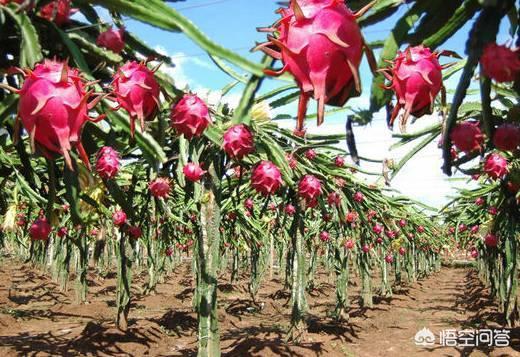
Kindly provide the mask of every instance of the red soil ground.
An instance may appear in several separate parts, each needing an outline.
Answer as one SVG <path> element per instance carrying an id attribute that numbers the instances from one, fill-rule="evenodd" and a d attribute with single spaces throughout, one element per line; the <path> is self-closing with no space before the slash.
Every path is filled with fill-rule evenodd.
<path id="1" fill-rule="evenodd" d="M 479 348 L 450 348 L 437 345 L 428 349 L 417 347 L 414 342 L 415 333 L 425 326 L 437 334 L 440 330 L 504 326 L 495 307 L 473 270 L 444 268 L 441 272 L 397 292 L 390 299 L 377 299 L 373 309 L 362 309 L 357 302 L 359 290 L 357 286 L 351 286 L 352 309 L 350 322 L 337 323 L 326 316 L 334 307 L 334 285 L 327 274 L 321 273 L 317 280 L 317 288 L 309 294 L 309 330 L 305 342 L 297 346 L 285 343 L 284 338 L 290 319 L 289 293 L 281 290 L 282 284 L 277 278 L 263 283 L 257 299 L 262 308 L 255 308 L 249 297 L 246 278 L 234 286 L 222 283 L 219 294 L 219 305 L 223 356 L 432 356 L 520 356 L 520 329 L 512 330 L 512 347 L 491 349 Z M 45 275 L 27 265 L 7 260 L 0 265 L 0 356 L 28 355 L 33 356 L 63 355 L 136 356 L 188 356 L 196 354 L 196 315 L 190 311 L 193 286 L 188 266 L 181 266 L 159 286 L 155 295 L 141 296 L 137 291 L 130 314 L 130 327 L 126 334 L 114 328 L 115 304 L 115 279 L 90 276 L 89 304 L 74 305 L 74 292 L 61 293 L 58 287 Z M 142 286 L 145 278 L 137 278 L 134 285 Z"/>

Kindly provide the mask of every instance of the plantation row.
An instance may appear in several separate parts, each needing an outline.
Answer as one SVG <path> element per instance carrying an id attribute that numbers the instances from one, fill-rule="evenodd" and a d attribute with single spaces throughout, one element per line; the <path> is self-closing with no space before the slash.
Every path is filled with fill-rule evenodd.
<path id="1" fill-rule="evenodd" d="M 167 270 L 185 254 L 193 257 L 193 278 L 197 283 L 192 305 L 198 316 L 199 355 L 220 355 L 216 292 L 219 274 L 229 269 L 232 283 L 236 279 L 241 261 L 248 260 L 250 297 L 254 302 L 266 272 L 277 265 L 291 294 L 292 317 L 287 339 L 299 343 L 305 331 L 307 314 L 306 291 L 311 289 L 320 260 L 336 275 L 336 308 L 331 314 L 338 320 L 348 320 L 348 286 L 350 269 L 357 269 L 362 280 L 362 306 L 372 307 L 372 276 L 381 275 L 380 296 L 391 296 L 390 273 L 395 283 L 412 282 L 439 269 L 441 254 L 456 247 L 470 250 L 511 325 L 518 319 L 517 283 L 520 171 L 517 81 L 520 70 L 518 50 L 494 43 L 501 19 L 516 8 L 511 0 L 473 6 L 467 14 L 461 1 L 453 3 L 456 18 L 424 19 L 410 36 L 402 26 L 421 14 L 433 15 L 440 5 L 417 2 L 396 24 L 405 35 L 391 36 L 384 44 L 378 64 L 360 29 L 393 14 L 402 1 L 355 2 L 356 13 L 339 0 L 292 0 L 273 27 L 259 29 L 270 34 L 267 41 L 254 48 L 267 54 L 258 65 L 212 42 L 189 21 L 160 0 L 59 1 L 0 1 L 0 131 L 1 209 L 3 223 L 0 237 L 4 253 L 21 257 L 50 272 L 65 290 L 74 273 L 79 304 L 88 301 L 87 271 L 94 269 L 101 275 L 117 271 L 117 327 L 127 330 L 133 273 L 145 267 L 149 278 L 144 291 L 151 294 Z M 182 31 L 204 49 L 233 82 L 221 90 L 224 97 L 238 86 L 245 87 L 237 108 L 231 108 L 223 101 L 211 106 L 194 93 L 176 88 L 175 81 L 159 69 L 172 63 L 124 28 L 124 15 L 173 32 Z M 479 189 L 464 192 L 438 214 L 386 187 L 410 158 L 439 137 L 448 175 L 454 167 L 478 181 Z M 367 123 L 380 108 L 386 107 L 389 127 L 401 113 L 401 134 L 395 134 L 402 145 L 421 140 L 400 162 L 371 160 L 358 155 L 351 123 Z M 313 135 L 305 130 L 305 120 L 315 116 L 323 124 L 327 106 L 343 107 L 350 97 L 361 95 L 359 67 L 365 51 L 374 76 L 370 109 L 354 112 L 347 121 L 348 153 L 337 148 L 345 134 Z M 434 50 L 479 12 L 468 46 L 468 57 L 464 59 L 454 52 Z M 296 130 L 279 128 L 269 110 L 292 103 L 299 97 Z M 410 134 L 406 133 L 408 119 L 434 113 L 438 108 L 438 123 Z M 285 81 L 289 72 L 296 82 L 259 95 L 265 75 L 279 76 Z M 463 102 L 479 62 L 480 102 Z M 383 177 L 346 161 L 347 154 L 356 162 L 370 161 L 382 164 Z M 458 73 L 461 80 L 449 105 L 443 81 Z M 110 10 L 113 24 L 104 24 L 92 2 Z M 311 97 L 317 101 L 317 115 L 306 115 Z M 441 54 L 457 59 L 441 66 Z M 270 69 L 277 60 L 283 63 L 281 70 Z M 77 6 L 78 15 L 71 17 L 71 5 Z M 378 178 L 375 184 L 366 183 L 369 176 Z"/>

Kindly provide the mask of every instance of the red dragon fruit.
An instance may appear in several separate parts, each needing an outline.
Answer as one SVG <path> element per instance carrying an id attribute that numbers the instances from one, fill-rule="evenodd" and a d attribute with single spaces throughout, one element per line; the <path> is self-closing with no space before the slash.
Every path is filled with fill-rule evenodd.
<path id="1" fill-rule="evenodd" d="M 487 247 L 496 247 L 498 243 L 498 239 L 496 235 L 490 233 L 486 235 L 484 239 L 484 242 Z"/>
<path id="2" fill-rule="evenodd" d="M 378 235 L 382 234 L 383 230 L 384 232 L 384 227 L 380 224 L 375 224 L 372 229 L 373 232 Z"/>
<path id="3" fill-rule="evenodd" d="M 117 210 L 113 213 L 112 218 L 114 225 L 118 226 L 122 226 L 126 223 L 127 219 L 127 216 L 125 212 L 121 210 Z"/>
<path id="4" fill-rule="evenodd" d="M 322 231 L 319 236 L 320 240 L 324 242 L 328 242 L 330 239 L 330 234 L 328 232 L 324 231 Z"/>
<path id="5" fill-rule="evenodd" d="M 139 239 L 142 235 L 142 230 L 137 226 L 131 226 L 129 227 L 128 228 L 128 232 L 129 236 L 133 239 Z"/>
<path id="6" fill-rule="evenodd" d="M 339 193 L 335 192 L 332 192 L 328 194 L 327 201 L 330 206 L 334 206 L 339 207 L 341 204 L 341 196 Z"/>
<path id="7" fill-rule="evenodd" d="M 292 154 L 287 154 L 286 157 L 286 159 L 290 168 L 294 170 L 298 165 L 297 161 Z"/>
<path id="8" fill-rule="evenodd" d="M 60 238 L 62 238 L 66 237 L 68 233 L 68 229 L 65 227 L 60 227 L 57 232 L 57 236 Z"/>
<path id="9" fill-rule="evenodd" d="M 495 179 L 500 179 L 508 173 L 508 163 L 506 158 L 499 154 L 495 153 L 490 153 L 487 157 L 484 164 L 484 170 L 490 178 Z"/>
<path id="10" fill-rule="evenodd" d="M 478 197 L 475 201 L 475 205 L 480 206 L 481 206 L 485 205 L 486 201 L 483 197 Z"/>
<path id="11" fill-rule="evenodd" d="M 179 134 L 183 134 L 190 141 L 192 138 L 201 136 L 212 121 L 210 115 L 208 107 L 198 96 L 191 94 L 186 94 L 181 100 L 172 107 L 170 118 L 171 118 L 171 124 Z"/>
<path id="12" fill-rule="evenodd" d="M 18 111 L 18 115 L 31 138 L 31 143 L 36 143 L 41 152 L 50 159 L 54 153 L 63 155 L 68 166 L 72 169 L 72 164 L 69 151 L 76 146 L 84 162 L 89 166 L 88 159 L 81 143 L 81 132 L 84 125 L 89 119 L 88 110 L 94 106 L 98 100 L 88 103 L 90 95 L 85 88 L 85 84 L 77 69 L 69 68 L 67 63 L 49 60 L 45 60 L 43 63 L 37 64 L 32 71 L 26 71 L 26 78 L 22 87 L 18 92 L 20 96 Z"/>
<path id="13" fill-rule="evenodd" d="M 419 45 L 419 46 L 407 48 L 404 52 L 399 52 L 393 63 L 392 67 L 382 70 L 382 72 L 391 83 L 387 88 L 391 89 L 395 92 L 397 99 L 397 103 L 392 114 L 389 124 L 392 126 L 401 109 L 404 108 L 405 112 L 401 120 L 401 126 L 404 127 L 410 115 L 417 117 L 432 113 L 435 99 L 442 87 L 442 68 L 438 60 L 440 54 L 436 52 L 432 52 L 429 48 Z"/>
<path id="14" fill-rule="evenodd" d="M 472 248 L 470 252 L 471 257 L 475 259 L 478 258 L 479 254 L 477 250 L 478 249 Z"/>
<path id="15" fill-rule="evenodd" d="M 280 171 L 276 165 L 269 161 L 262 161 L 253 169 L 251 177 L 251 184 L 254 189 L 258 192 L 266 196 L 270 195 L 276 192 L 280 187 L 282 183 L 282 177 Z"/>
<path id="16" fill-rule="evenodd" d="M 345 158 L 341 156 L 336 156 L 334 160 L 334 163 L 336 167 L 341 168 L 345 166 Z"/>
<path id="17" fill-rule="evenodd" d="M 114 29 L 111 26 L 109 29 L 99 34 L 99 35 L 96 41 L 97 45 L 108 49 L 115 53 L 121 53 L 125 46 L 124 35 L 125 31 L 124 28 Z"/>
<path id="18" fill-rule="evenodd" d="M 493 207 L 489 207 L 488 212 L 489 214 L 494 216 L 498 214 L 498 209 L 496 207 L 492 206 Z"/>
<path id="19" fill-rule="evenodd" d="M 458 229 L 459 233 L 463 233 L 467 231 L 467 226 L 465 224 L 461 223 L 458 227 Z"/>
<path id="20" fill-rule="evenodd" d="M 326 212 L 328 213 L 323 213 L 322 216 L 322 220 L 327 223 L 332 221 L 333 217 L 330 213 Z"/>
<path id="21" fill-rule="evenodd" d="M 305 153 L 305 157 L 309 160 L 311 161 L 315 159 L 317 155 L 315 151 L 316 150 L 310 149 L 308 149 Z"/>
<path id="22" fill-rule="evenodd" d="M 141 125 L 141 130 L 144 130 L 144 122 L 153 120 L 160 107 L 159 99 L 160 87 L 154 75 L 154 72 L 147 67 L 144 63 L 139 63 L 134 61 L 130 61 L 120 67 L 114 76 L 113 81 L 114 92 L 120 106 L 124 108 L 130 115 L 131 133 L 133 137 L 135 130 L 135 120 L 138 119 Z"/>
<path id="23" fill-rule="evenodd" d="M 345 221 L 350 224 L 354 223 L 358 220 L 359 216 L 357 212 L 353 211 L 351 211 L 347 213 L 345 217 Z"/>
<path id="24" fill-rule="evenodd" d="M 489 43 L 484 49 L 481 59 L 481 63 L 485 75 L 500 83 L 507 82 L 511 82 L 517 79 L 520 72 L 520 59 L 518 50 L 513 50 L 503 45 L 499 45 L 495 43 Z"/>
<path id="25" fill-rule="evenodd" d="M 206 174 L 207 171 L 203 170 L 200 166 L 200 165 L 193 163 L 187 163 L 183 168 L 183 173 L 186 179 L 192 182 L 196 182 L 200 181 L 202 177 Z"/>
<path id="26" fill-rule="evenodd" d="M 254 207 L 254 202 L 251 198 L 247 198 L 244 202 L 244 207 L 249 211 L 253 209 Z"/>
<path id="27" fill-rule="evenodd" d="M 363 193 L 362 193 L 358 191 L 353 195 L 353 200 L 358 203 L 362 203 L 364 201 L 364 197 Z"/>
<path id="28" fill-rule="evenodd" d="M 354 248 L 356 244 L 352 239 L 348 239 L 345 243 L 345 248 L 346 248 L 349 250 L 355 249 Z"/>
<path id="29" fill-rule="evenodd" d="M 48 240 L 51 231 L 51 227 L 48 221 L 45 217 L 40 217 L 34 221 L 31 225 L 29 229 L 29 234 L 32 240 L 40 240 L 44 241 Z"/>
<path id="30" fill-rule="evenodd" d="M 321 182 L 319 179 L 312 175 L 306 175 L 299 181 L 299 195 L 306 200 L 308 205 L 310 203 L 314 203 L 321 194 L 322 193 Z"/>
<path id="31" fill-rule="evenodd" d="M 513 151 L 517 149 L 520 145 L 520 126 L 513 124 L 503 124 L 497 128 L 495 132 L 493 141 L 496 148 L 503 151 Z"/>
<path id="32" fill-rule="evenodd" d="M 472 226 L 470 230 L 471 234 L 477 234 L 479 232 L 480 228 L 480 226 L 478 225 L 474 225 L 476 226 Z"/>
<path id="33" fill-rule="evenodd" d="M 404 219 L 400 219 L 398 222 L 399 226 L 402 228 L 406 227 L 407 223 L 408 222 Z"/>
<path id="34" fill-rule="evenodd" d="M 377 237 L 376 242 L 378 244 L 382 244 L 383 242 L 383 238 L 381 237 Z"/>
<path id="35" fill-rule="evenodd" d="M 404 247 L 400 247 L 399 250 L 399 254 L 402 256 L 404 256 L 406 252 L 406 249 Z"/>
<path id="36" fill-rule="evenodd" d="M 6 5 L 10 3 L 14 3 L 13 2 L 18 4 L 22 4 L 25 0 L 0 0 L 0 5 Z"/>
<path id="37" fill-rule="evenodd" d="M 239 160 L 255 151 L 255 146 L 253 136 L 251 132 L 247 126 L 243 124 L 238 124 L 230 128 L 224 133 L 223 140 L 223 148 L 227 155 L 238 160 Z"/>
<path id="38" fill-rule="evenodd" d="M 45 19 L 52 21 L 58 26 L 62 26 L 70 22 L 70 17 L 73 12 L 71 8 L 71 0 L 54 0 L 41 7 L 40 12 L 40 16 Z"/>
<path id="39" fill-rule="evenodd" d="M 482 133 L 478 122 L 464 121 L 465 122 L 458 123 L 453 129 L 450 135 L 452 141 L 457 148 L 461 151 L 466 153 L 470 153 L 476 151 L 480 151 L 483 143 L 484 143 L 484 136 Z"/>
<path id="40" fill-rule="evenodd" d="M 364 253 L 368 253 L 370 250 L 370 246 L 368 244 L 364 244 L 362 248 L 362 249 Z"/>
<path id="41" fill-rule="evenodd" d="M 417 227 L 417 231 L 420 233 L 424 233 L 425 231 L 425 227 L 421 225 Z"/>
<path id="42" fill-rule="evenodd" d="M 387 230 L 385 233 L 388 238 L 392 240 L 396 238 L 397 234 L 395 231 L 391 230 Z"/>
<path id="43" fill-rule="evenodd" d="M 151 193 L 154 197 L 159 198 L 165 198 L 169 196 L 171 189 L 171 184 L 169 179 L 165 178 L 159 177 L 150 182 L 148 186 Z"/>
<path id="44" fill-rule="evenodd" d="M 272 202 L 270 204 L 269 202 L 268 209 L 271 211 L 276 211 L 278 208 L 276 204 L 277 203 Z"/>
<path id="45" fill-rule="evenodd" d="M 371 5 L 366 7 L 355 14 L 342 1 L 334 0 L 291 0 L 289 8 L 278 10 L 282 17 L 273 28 L 264 30 L 278 33 L 279 37 L 268 36 L 268 42 L 261 44 L 256 48 L 283 62 L 283 67 L 280 71 L 267 70 L 266 74 L 276 76 L 288 71 L 292 74 L 301 90 L 296 131 L 303 132 L 304 122 L 308 102 L 311 96 L 318 101 L 318 125 L 322 124 L 324 117 L 324 104 L 343 106 L 350 97 L 359 95 L 361 91 L 359 70 L 363 49 L 369 50 L 365 43 L 356 19 L 367 11 Z"/>
<path id="46" fill-rule="evenodd" d="M 387 254 L 385 257 L 385 262 L 389 264 L 392 264 L 394 262 L 394 258 L 392 254 Z"/>
<path id="47" fill-rule="evenodd" d="M 287 204 L 284 209 L 286 214 L 290 216 L 293 216 L 296 212 L 296 208 L 291 204 Z"/>
<path id="48" fill-rule="evenodd" d="M 367 215 L 367 219 L 370 221 L 374 219 L 377 215 L 377 212 L 371 209 L 371 210 L 368 211 Z"/>
<path id="49" fill-rule="evenodd" d="M 114 178 L 118 174 L 120 167 L 120 161 L 121 159 L 119 153 L 111 147 L 105 146 L 100 149 L 97 155 L 96 168 L 97 173 L 104 179 L 108 180 Z"/>

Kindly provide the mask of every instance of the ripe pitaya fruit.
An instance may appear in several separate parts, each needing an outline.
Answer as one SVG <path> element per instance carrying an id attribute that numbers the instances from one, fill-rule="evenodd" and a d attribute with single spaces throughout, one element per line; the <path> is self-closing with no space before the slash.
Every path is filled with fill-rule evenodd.
<path id="1" fill-rule="evenodd" d="M 395 231 L 391 230 L 387 230 L 385 233 L 388 238 L 392 240 L 396 238 L 397 234 Z"/>
<path id="2" fill-rule="evenodd" d="M 462 223 L 458 226 L 458 229 L 459 233 L 463 233 L 467 231 L 467 225 L 466 225 Z"/>
<path id="3" fill-rule="evenodd" d="M 293 216 L 296 212 L 296 208 L 291 204 L 287 204 L 285 207 L 285 213 L 290 216 Z"/>
<path id="4" fill-rule="evenodd" d="M 309 160 L 311 161 L 315 159 L 317 155 L 315 151 L 316 150 L 310 149 L 308 149 L 305 153 L 305 157 Z"/>
<path id="5" fill-rule="evenodd" d="M 378 244 L 382 244 L 383 242 L 383 238 L 381 237 L 377 237 L 376 242 Z"/>
<path id="6" fill-rule="evenodd" d="M 471 257 L 475 259 L 478 258 L 479 254 L 478 252 L 474 247 L 470 252 Z"/>
<path id="7" fill-rule="evenodd" d="M 299 181 L 299 195 L 306 200 L 308 205 L 312 203 L 316 202 L 317 198 L 322 194 L 321 181 L 313 175 L 306 175 Z"/>
<path id="8" fill-rule="evenodd" d="M 276 165 L 269 161 L 262 161 L 253 169 L 251 177 L 251 184 L 254 189 L 258 192 L 266 196 L 270 195 L 276 192 L 280 187 L 282 183 L 282 177 L 280 171 Z"/>
<path id="9" fill-rule="evenodd" d="M 132 137 L 135 132 L 135 120 L 138 119 L 141 125 L 141 130 L 144 131 L 144 122 L 153 120 L 160 107 L 159 99 L 160 87 L 154 75 L 154 72 L 147 67 L 144 63 L 139 63 L 134 61 L 130 61 L 120 67 L 114 76 L 113 81 L 114 92 L 118 103 L 122 107 L 129 113 Z"/>
<path id="10" fill-rule="evenodd" d="M 503 45 L 498 45 L 495 43 L 489 43 L 484 49 L 481 59 L 481 64 L 485 75 L 499 83 L 516 81 L 520 72 L 520 58 L 518 50 L 513 50 Z"/>
<path id="11" fill-rule="evenodd" d="M 345 161 L 344 157 L 340 156 L 336 156 L 336 158 L 334 160 L 335 166 L 339 168 L 341 168 L 345 166 Z"/>
<path id="12" fill-rule="evenodd" d="M 60 238 L 66 237 L 68 232 L 70 231 L 66 228 L 68 227 L 60 227 L 56 233 L 56 235 Z"/>
<path id="13" fill-rule="evenodd" d="M 200 181 L 202 177 L 206 174 L 207 171 L 203 170 L 200 166 L 200 165 L 193 163 L 187 163 L 183 168 L 183 172 L 186 179 L 192 182 L 196 182 Z"/>
<path id="14" fill-rule="evenodd" d="M 358 191 L 353 195 L 353 200 L 358 203 L 362 203 L 364 201 L 364 197 L 363 193 L 362 193 Z"/>
<path id="15" fill-rule="evenodd" d="M 350 224 L 354 223 L 358 220 L 359 216 L 357 212 L 351 211 L 347 213 L 345 217 L 346 222 Z"/>
<path id="16" fill-rule="evenodd" d="M 432 113 L 435 99 L 443 86 L 442 81 L 442 68 L 438 60 L 440 54 L 436 52 L 432 52 L 429 48 L 419 45 L 419 46 L 407 48 L 404 52 L 399 52 L 393 63 L 392 67 L 382 70 L 382 72 L 391 83 L 386 89 L 391 89 L 395 92 L 397 99 L 397 103 L 392 114 L 389 124 L 392 126 L 401 109 L 404 108 L 405 112 L 401 120 L 401 127 L 404 128 L 410 115 L 417 117 Z"/>
<path id="17" fill-rule="evenodd" d="M 0 0 L 0 5 L 6 5 L 10 3 L 14 3 L 13 2 L 18 4 L 22 4 L 25 0 Z"/>
<path id="18" fill-rule="evenodd" d="M 489 214 L 494 216 L 498 214 L 498 209 L 496 207 L 492 206 L 493 207 L 489 207 L 488 212 Z"/>
<path id="19" fill-rule="evenodd" d="M 378 235 L 381 235 L 384 230 L 384 227 L 380 224 L 375 224 L 372 229 L 373 232 Z"/>
<path id="20" fill-rule="evenodd" d="M 70 17 L 73 12 L 71 8 L 71 0 L 53 0 L 41 7 L 40 12 L 40 17 L 54 22 L 57 26 L 62 26 L 70 22 Z"/>
<path id="21" fill-rule="evenodd" d="M 364 245 L 363 245 L 362 249 L 364 253 L 368 253 L 370 250 L 370 246 L 366 244 Z"/>
<path id="22" fill-rule="evenodd" d="M 105 146 L 100 149 L 97 155 L 96 168 L 97 173 L 105 180 L 111 179 L 115 177 L 119 171 L 121 158 L 118 152 L 111 147 Z"/>
<path id="23" fill-rule="evenodd" d="M 139 239 L 142 235 L 142 230 L 137 226 L 131 226 L 129 227 L 128 228 L 128 232 L 129 236 L 133 239 Z"/>
<path id="24" fill-rule="evenodd" d="M 404 256 L 406 252 L 406 249 L 404 247 L 400 247 L 399 250 L 399 254 L 402 256 Z"/>
<path id="25" fill-rule="evenodd" d="M 485 204 L 486 202 L 484 198 L 482 197 L 478 197 L 475 201 L 475 205 L 480 206 L 486 205 Z"/>
<path id="26" fill-rule="evenodd" d="M 478 225 L 474 225 L 476 226 L 472 226 L 470 230 L 471 234 L 477 234 L 479 232 L 480 228 L 480 226 Z"/>
<path id="27" fill-rule="evenodd" d="M 417 231 L 420 233 L 424 233 L 425 231 L 425 227 L 421 225 L 417 227 Z"/>
<path id="28" fill-rule="evenodd" d="M 327 201 L 330 206 L 334 206 L 338 207 L 341 205 L 341 201 L 342 199 L 340 194 L 336 192 L 332 192 L 328 194 Z"/>
<path id="29" fill-rule="evenodd" d="M 503 124 L 497 128 L 495 132 L 493 141 L 496 148 L 503 151 L 513 151 L 517 149 L 520 145 L 520 126 L 513 124 Z"/>
<path id="30" fill-rule="evenodd" d="M 482 133 L 478 122 L 464 121 L 465 122 L 458 123 L 453 129 L 450 135 L 452 141 L 457 148 L 461 151 L 466 153 L 470 153 L 476 151 L 480 151 L 484 142 L 484 136 Z"/>
<path id="31" fill-rule="evenodd" d="M 369 50 L 365 43 L 356 19 L 367 11 L 371 5 L 354 14 L 342 1 L 334 0 L 292 0 L 288 8 L 278 10 L 282 17 L 274 27 L 265 30 L 271 32 L 277 32 L 279 37 L 268 36 L 269 41 L 256 47 L 271 56 L 282 61 L 283 67 L 280 71 L 266 70 L 267 75 L 278 76 L 287 71 L 292 74 L 301 90 L 296 131 L 303 132 L 305 116 L 308 102 L 311 96 L 318 101 L 318 125 L 322 124 L 324 117 L 324 110 L 325 104 L 337 106 L 343 106 L 350 97 L 359 95 L 361 91 L 359 67 L 364 49 Z M 367 56 L 370 60 L 373 56 Z"/>
<path id="32" fill-rule="evenodd" d="M 487 247 L 496 247 L 498 243 L 498 239 L 496 235 L 490 233 L 486 235 L 484 239 L 484 242 Z"/>
<path id="33" fill-rule="evenodd" d="M 228 129 L 225 133 L 223 137 L 223 148 L 227 155 L 238 160 L 239 160 L 255 151 L 255 146 L 253 136 L 251 132 L 247 126 L 243 124 L 239 124 L 232 127 Z"/>
<path id="34" fill-rule="evenodd" d="M 350 239 L 346 241 L 344 245 L 346 249 L 351 250 L 355 247 L 355 242 L 351 239 Z"/>
<path id="35" fill-rule="evenodd" d="M 394 260 L 394 259 L 393 255 L 389 254 L 388 253 L 385 257 L 385 262 L 389 264 L 392 264 Z"/>
<path id="36" fill-rule="evenodd" d="M 298 165 L 297 161 L 292 154 L 287 154 L 286 157 L 286 159 L 290 168 L 294 170 Z"/>
<path id="37" fill-rule="evenodd" d="M 244 207 L 249 211 L 253 209 L 254 207 L 254 202 L 251 198 L 247 198 L 244 202 Z"/>
<path id="38" fill-rule="evenodd" d="M 508 172 L 508 162 L 506 158 L 499 154 L 495 153 L 490 153 L 487 157 L 484 164 L 484 170 L 490 178 L 495 179 L 499 179 L 505 176 Z"/>
<path id="39" fill-rule="evenodd" d="M 51 227 L 48 221 L 45 217 L 39 217 L 39 218 L 35 220 L 32 224 L 29 229 L 29 234 L 32 240 L 40 240 L 44 241 L 48 240 L 51 231 Z"/>
<path id="40" fill-rule="evenodd" d="M 377 216 L 377 212 L 373 210 L 369 210 L 367 214 L 367 219 L 370 221 L 374 219 Z"/>
<path id="41" fill-rule="evenodd" d="M 399 226 L 402 228 L 406 227 L 407 223 L 408 222 L 404 219 L 400 219 L 398 222 Z"/>
<path id="42" fill-rule="evenodd" d="M 148 186 L 151 193 L 154 197 L 159 198 L 165 198 L 169 196 L 171 189 L 170 179 L 166 178 L 159 177 L 150 182 Z"/>
<path id="43" fill-rule="evenodd" d="M 172 107 L 171 114 L 171 124 L 179 134 L 183 134 L 189 141 L 194 137 L 200 137 L 212 121 L 210 115 L 208 107 L 198 96 L 191 94 L 186 94 L 181 100 Z"/>
<path id="44" fill-rule="evenodd" d="M 118 226 L 122 226 L 126 223 L 127 219 L 127 216 L 125 212 L 121 210 L 117 210 L 113 213 L 112 218 L 114 225 Z"/>
<path id="45" fill-rule="evenodd" d="M 124 28 L 114 29 L 111 26 L 109 29 L 99 34 L 99 35 L 96 41 L 97 45 L 108 49 L 113 52 L 118 54 L 122 52 L 125 46 L 124 35 L 125 31 Z"/>
<path id="46" fill-rule="evenodd" d="M 89 166 L 87 157 L 80 141 L 82 128 L 89 118 L 87 111 L 96 104 L 97 100 L 88 103 L 91 96 L 85 89 L 85 84 L 77 69 L 71 68 L 64 62 L 46 60 L 42 63 L 37 64 L 32 71 L 26 71 L 26 78 L 22 87 L 18 92 L 20 96 L 18 114 L 31 139 L 31 143 L 36 143 L 41 152 L 50 159 L 54 153 L 63 155 L 68 166 L 72 169 L 72 164 L 69 151 L 76 146 L 84 162 Z"/>
<path id="47" fill-rule="evenodd" d="M 324 231 L 322 231 L 319 236 L 320 240 L 324 242 L 328 242 L 330 239 L 330 234 L 328 232 Z"/>

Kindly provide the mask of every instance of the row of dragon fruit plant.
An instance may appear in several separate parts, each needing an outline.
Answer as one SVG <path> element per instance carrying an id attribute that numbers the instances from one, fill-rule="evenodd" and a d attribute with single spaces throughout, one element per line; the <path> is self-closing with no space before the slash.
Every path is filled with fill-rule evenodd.
<path id="1" fill-rule="evenodd" d="M 73 1 L 89 24 L 69 19 L 71 1 L 58 0 L 49 2 L 9 1 L 2 8 L 2 26 L 13 31 L 2 40 L 6 43 L 2 66 L 7 76 L 1 112 L 9 134 L 8 145 L 3 146 L 3 165 L 15 173 L 15 181 L 4 180 L 5 187 L 16 181 L 15 202 L 18 191 L 47 208 L 29 230 L 34 237 L 45 237 L 63 209 L 78 232 L 83 281 L 88 250 L 87 229 L 111 217 L 121 234 L 117 247 L 119 276 L 118 299 L 120 327 L 124 327 L 128 313 L 129 289 L 133 260 L 128 257 L 127 247 L 137 245 L 130 237 L 154 235 L 145 222 L 165 222 L 191 226 L 195 235 L 197 287 L 195 303 L 199 317 L 199 354 L 218 354 L 218 332 L 216 314 L 216 274 L 220 258 L 220 237 L 238 229 L 242 238 L 245 230 L 264 231 L 263 220 L 255 221 L 255 204 L 246 198 L 244 215 L 235 213 L 249 187 L 267 197 L 258 214 L 262 216 L 278 195 L 275 206 L 285 217 L 294 210 L 294 218 L 280 225 L 287 232 L 292 254 L 293 327 L 299 333 L 304 325 L 305 297 L 303 291 L 305 255 L 303 246 L 306 224 L 305 216 L 315 207 L 335 206 L 341 196 L 339 218 L 360 219 L 357 243 L 368 238 L 368 230 L 383 231 L 371 225 L 370 206 L 382 222 L 401 216 L 403 229 L 408 224 L 402 214 L 395 214 L 396 200 L 385 198 L 380 190 L 353 179 L 332 147 L 339 137 L 313 137 L 305 132 L 306 107 L 311 96 L 318 101 L 318 124 L 324 120 L 324 105 L 343 106 L 348 98 L 361 92 L 358 69 L 364 49 L 375 73 L 376 66 L 373 55 L 361 34 L 359 24 L 369 25 L 389 16 L 404 4 L 400 1 L 379 1 L 362 8 L 363 2 L 351 2 L 361 10 L 354 14 L 340 1 L 296 0 L 280 12 L 282 18 L 273 27 L 261 30 L 275 33 L 257 48 L 285 64 L 281 71 L 266 70 L 274 61 L 266 57 L 262 64 L 253 63 L 215 44 L 183 17 L 161 1 Z M 392 36 L 384 42 L 380 63 L 396 56 L 392 67 L 375 76 L 370 110 L 355 113 L 357 122 L 368 122 L 372 113 L 385 104 L 391 109 L 389 92 L 379 86 L 387 76 L 399 102 L 388 114 L 392 124 L 403 107 L 402 129 L 410 115 L 419 117 L 434 110 L 435 99 L 442 90 L 442 68 L 437 58 L 442 53 L 457 57 L 451 52 L 434 52 L 421 45 L 398 53 L 399 46 L 408 42 L 436 48 L 478 13 L 467 60 L 456 62 L 445 77 L 463 69 L 462 78 L 451 108 L 441 101 L 441 112 L 450 111 L 446 121 L 426 134 L 438 136 L 444 126 L 444 145 L 448 148 L 447 169 L 450 165 L 452 131 L 462 99 L 485 44 L 494 41 L 501 18 L 516 9 L 511 1 L 499 1 L 495 4 L 470 4 L 454 1 L 454 16 L 435 14 L 436 4 L 415 3 L 397 23 Z M 232 110 L 224 106 L 209 108 L 194 95 L 181 93 L 170 79 L 148 63 L 154 60 L 169 62 L 124 29 L 121 13 L 170 31 L 182 31 L 206 50 L 235 81 L 226 90 L 243 82 L 246 90 L 238 107 Z M 287 71 L 295 77 L 300 93 L 297 128 L 292 134 L 258 118 L 251 105 L 278 96 L 294 87 L 288 85 L 254 100 L 265 74 L 280 74 Z M 481 59 L 488 76 L 505 71 L 508 79 L 518 73 L 517 52 L 491 43 L 485 51 L 496 51 L 492 61 Z M 105 29 L 90 2 L 112 9 L 113 20 L 118 29 Z M 442 238 L 437 236 L 433 227 L 425 224 L 429 239 L 422 245 L 429 257 L 434 256 Z M 252 74 L 245 79 L 221 63 L 223 59 Z M 89 157 L 95 153 L 99 179 L 90 173 Z M 26 143 L 46 159 L 28 157 Z M 393 223 L 385 222 L 388 238 L 395 238 Z M 425 220 L 418 212 L 408 212 L 410 221 Z M 54 158 L 63 156 L 66 162 L 62 172 Z M 162 233 L 166 239 L 178 231 L 173 226 Z M 165 135 L 169 118 L 176 136 Z M 335 225 L 334 243 L 344 236 Z M 20 135 L 21 124 L 29 137 L 25 144 Z M 294 95 L 279 98 L 277 104 L 290 102 Z M 318 233 L 324 242 L 331 238 L 331 232 Z M 360 259 L 362 271 L 368 271 L 367 259 Z M 425 134 L 403 134 L 405 141 Z M 325 49 L 332 55 L 326 58 L 315 55 Z M 411 25 L 427 14 L 411 34 Z M 370 246 L 359 245 L 360 258 Z M 173 190 L 179 199 L 164 200 Z M 66 210 L 57 203 L 61 198 L 67 201 Z M 485 27 L 487 36 L 475 36 Z M 95 125 L 106 119 L 110 126 Z M 78 163 L 73 147 L 84 162 Z M 74 67 L 62 60 L 71 57 Z M 236 166 L 241 168 L 233 175 L 228 174 Z M 126 160 L 119 173 L 121 156 Z M 150 61 L 135 62 L 139 56 Z M 137 119 L 142 130 L 134 128 Z M 57 59 L 40 62 L 43 57 Z M 252 266 L 258 264 L 254 253 Z M 49 89 L 61 95 L 49 95 Z M 7 115 L 17 112 L 17 119 Z M 331 217 L 325 214 L 323 224 Z"/>

